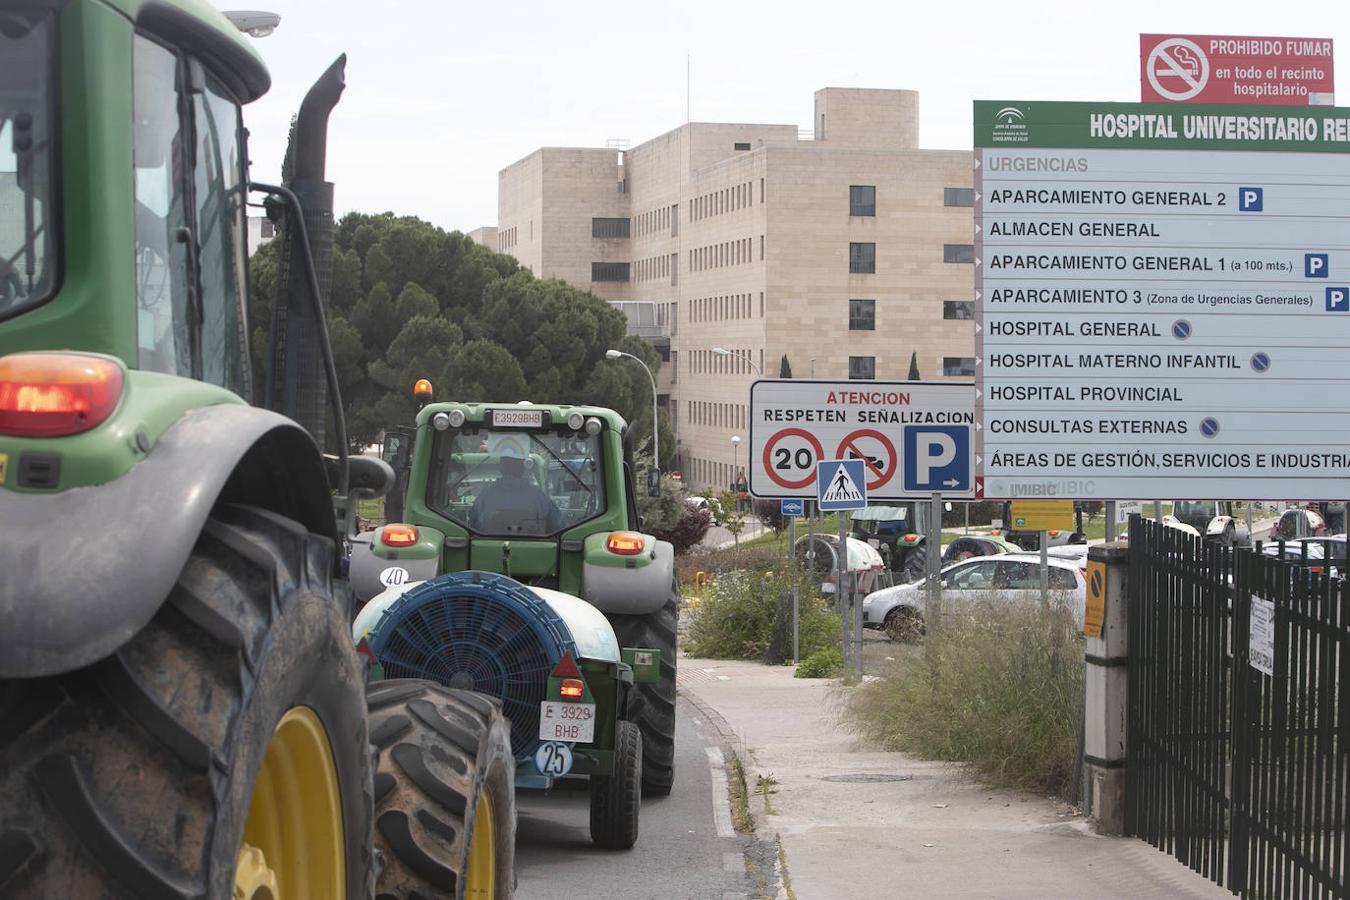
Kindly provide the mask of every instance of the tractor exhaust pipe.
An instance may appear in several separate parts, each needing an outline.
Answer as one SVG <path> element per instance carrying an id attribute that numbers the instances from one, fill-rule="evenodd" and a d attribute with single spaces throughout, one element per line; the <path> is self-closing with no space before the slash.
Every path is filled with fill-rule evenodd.
<path id="1" fill-rule="evenodd" d="M 330 400 L 326 376 L 326 359 L 330 354 L 322 321 L 331 290 L 334 237 L 334 185 L 325 179 L 328 118 L 345 88 L 345 53 L 324 72 L 307 93 L 294 124 L 284 175 L 286 185 L 299 198 L 319 295 L 312 299 L 306 263 L 301 257 L 306 251 L 297 228 L 285 228 L 272 316 L 269 345 L 270 361 L 266 405 L 299 422 L 312 436 L 321 449 L 327 447 L 326 409 Z M 334 448 L 343 453 L 346 447 Z"/>

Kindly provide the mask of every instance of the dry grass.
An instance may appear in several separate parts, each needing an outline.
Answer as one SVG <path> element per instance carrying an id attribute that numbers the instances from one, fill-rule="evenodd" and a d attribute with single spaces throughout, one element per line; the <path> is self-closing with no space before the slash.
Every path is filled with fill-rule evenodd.
<path id="1" fill-rule="evenodd" d="M 1067 790 L 1076 770 L 1078 733 L 1084 696 L 1082 639 L 1072 615 L 1064 608 L 981 603 L 944 617 L 941 628 L 927 636 L 922 653 L 903 658 L 885 668 L 881 678 L 850 691 L 844 709 L 845 726 L 884 747 L 925 757 L 967 764 L 975 775 L 992 785 L 1061 794 Z"/>

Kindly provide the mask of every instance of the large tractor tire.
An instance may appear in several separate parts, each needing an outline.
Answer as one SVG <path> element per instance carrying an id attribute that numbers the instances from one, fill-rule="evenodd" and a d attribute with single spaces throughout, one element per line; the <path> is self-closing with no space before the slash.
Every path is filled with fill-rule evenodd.
<path id="1" fill-rule="evenodd" d="M 925 577 L 927 570 L 927 556 L 928 548 L 924 543 L 909 549 L 905 556 L 902 573 L 902 584 L 908 584 L 920 581 Z"/>
<path id="2" fill-rule="evenodd" d="M 638 726 L 642 737 L 644 762 L 642 792 L 647 797 L 668 796 L 673 786 L 677 659 L 677 634 L 680 599 L 678 577 L 673 582 L 670 597 L 660 610 L 644 616 L 616 615 L 610 617 L 620 647 L 641 647 L 661 650 L 661 673 L 658 683 L 635 684 L 630 692 L 628 718 Z"/>
<path id="3" fill-rule="evenodd" d="M 643 741 L 640 731 L 633 722 L 620 720 L 616 724 L 614 770 L 610 776 L 591 776 L 589 780 L 590 814 L 590 833 L 594 844 L 601 849 L 631 849 L 638 838 L 643 770 Z"/>
<path id="4" fill-rule="evenodd" d="M 508 723 L 497 700 L 475 692 L 447 688 L 427 680 L 395 679 L 373 683 L 367 694 L 371 718 L 370 737 L 380 759 L 375 777 L 376 841 L 384 862 L 377 888 L 377 900 L 421 897 L 508 898 L 513 894 L 516 815 L 514 800 L 514 768 Z"/>
<path id="5" fill-rule="evenodd" d="M 373 888 L 371 769 L 361 668 L 331 579 L 334 547 L 289 519 L 250 507 L 226 506 L 209 519 L 169 597 L 147 626 L 109 657 L 80 671 L 46 678 L 0 681 L 0 896 L 7 898 L 335 898 L 365 898 Z"/>

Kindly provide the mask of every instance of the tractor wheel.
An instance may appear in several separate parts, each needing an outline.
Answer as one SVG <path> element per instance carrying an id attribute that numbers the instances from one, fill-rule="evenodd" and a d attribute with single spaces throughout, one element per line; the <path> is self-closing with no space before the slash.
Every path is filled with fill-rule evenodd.
<path id="1" fill-rule="evenodd" d="M 628 718 L 637 724 L 643 739 L 644 767 L 642 789 L 644 797 L 668 796 L 673 786 L 677 658 L 677 631 L 680 600 L 679 583 L 677 578 L 673 583 L 671 597 L 659 611 L 644 616 L 614 615 L 610 619 L 621 647 L 641 647 L 661 650 L 661 679 L 657 683 L 637 684 L 630 690 Z"/>
<path id="2" fill-rule="evenodd" d="M 633 722 L 620 720 L 616 723 L 614 769 L 612 776 L 590 776 L 590 831 L 593 843 L 603 849 L 631 849 L 638 838 L 643 760 L 643 743 L 640 731 Z"/>
<path id="3" fill-rule="evenodd" d="M 376 842 L 385 863 L 378 877 L 376 900 L 441 896 L 480 898 L 510 897 L 514 888 L 515 807 L 514 800 L 514 766 L 507 723 L 498 701 L 476 692 L 447 688 L 427 680 L 397 679 L 372 683 L 367 695 L 371 719 L 369 736 L 379 759 L 375 776 Z"/>
<path id="4" fill-rule="evenodd" d="M 922 616 L 918 611 L 908 607 L 900 606 L 889 612 L 884 620 L 884 629 L 889 639 L 894 642 L 912 643 L 918 640 L 924 633 L 924 625 Z"/>
<path id="5" fill-rule="evenodd" d="M 902 579 L 902 583 L 907 584 L 923 580 L 927 570 L 927 548 L 923 543 L 915 547 L 910 549 L 905 558 Z"/>
<path id="6" fill-rule="evenodd" d="M 0 681 L 0 893 L 6 898 L 367 897 L 373 888 L 371 769 L 361 670 L 332 580 L 334 547 L 292 520 L 252 507 L 222 506 L 209 518 L 174 588 L 151 622 L 112 655 L 80 671 L 45 678 Z"/>

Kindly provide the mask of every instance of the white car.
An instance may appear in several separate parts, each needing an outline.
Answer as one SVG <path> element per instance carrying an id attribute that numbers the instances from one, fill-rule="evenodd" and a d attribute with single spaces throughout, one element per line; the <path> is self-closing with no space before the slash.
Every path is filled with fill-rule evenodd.
<path id="1" fill-rule="evenodd" d="M 991 593 L 1010 602 L 1040 602 L 1039 553 L 1022 553 L 972 558 L 946 567 L 941 572 L 944 607 L 967 601 L 988 599 Z M 866 596 L 863 607 L 865 627 L 885 630 L 892 640 L 912 640 L 923 633 L 923 615 L 926 599 L 925 581 L 881 589 Z M 1086 580 L 1078 561 L 1051 555 L 1048 561 L 1048 585 L 1055 597 L 1070 603 L 1079 622 L 1083 619 L 1086 595 Z"/>

